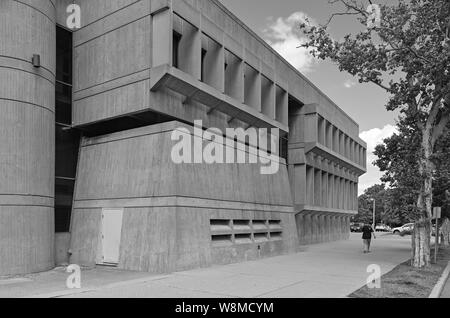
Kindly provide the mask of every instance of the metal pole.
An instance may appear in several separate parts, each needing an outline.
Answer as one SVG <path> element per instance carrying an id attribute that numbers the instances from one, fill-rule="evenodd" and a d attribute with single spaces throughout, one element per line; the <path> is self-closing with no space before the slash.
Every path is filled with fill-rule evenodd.
<path id="1" fill-rule="evenodd" d="M 435 213 L 435 225 L 436 229 L 435 234 L 435 248 L 434 259 L 434 263 L 437 264 L 437 260 L 438 246 L 438 239 L 439 241 L 438 232 L 438 219 L 437 210 Z"/>
<path id="2" fill-rule="evenodd" d="M 375 232 L 376 220 L 376 212 L 375 214 L 376 202 L 374 198 L 373 201 L 373 227 Z"/>

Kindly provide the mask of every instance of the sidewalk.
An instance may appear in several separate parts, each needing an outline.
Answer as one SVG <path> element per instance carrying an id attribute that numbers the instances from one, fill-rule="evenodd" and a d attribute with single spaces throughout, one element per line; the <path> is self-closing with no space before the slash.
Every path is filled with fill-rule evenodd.
<path id="1" fill-rule="evenodd" d="M 446 283 L 445 284 L 445 285 L 440 296 L 440 298 L 450 298 L 450 278 L 448 278 Z"/>
<path id="2" fill-rule="evenodd" d="M 316 245 L 305 247 L 304 251 L 296 254 L 264 259 L 256 261 L 182 272 L 158 276 L 151 276 L 145 273 L 127 272 L 104 268 L 82 271 L 82 290 L 69 290 L 65 288 L 65 282 L 68 275 L 62 268 L 45 273 L 21 277 L 14 280 L 0 280 L 0 297 L 154 297 L 189 298 L 218 297 L 271 298 L 285 297 L 289 298 L 318 297 L 326 298 L 345 297 L 364 285 L 368 276 L 367 267 L 372 264 L 377 264 L 382 268 L 382 275 L 410 258 L 410 237 L 404 238 L 391 235 L 379 235 L 373 244 L 373 252 L 369 254 L 362 254 L 361 234 L 352 234 L 351 240 Z"/>

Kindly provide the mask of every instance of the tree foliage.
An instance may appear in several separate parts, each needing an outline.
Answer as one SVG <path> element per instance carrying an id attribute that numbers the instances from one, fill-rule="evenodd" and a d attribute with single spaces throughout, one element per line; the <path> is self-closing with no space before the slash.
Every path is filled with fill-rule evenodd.
<path id="1" fill-rule="evenodd" d="M 390 211 L 393 216 L 399 216 L 404 218 L 408 214 L 414 218 L 415 214 L 418 213 L 416 203 L 420 188 L 421 180 L 418 172 L 418 164 L 420 149 L 421 137 L 416 133 L 417 129 L 410 126 L 412 124 L 405 121 L 400 121 L 397 126 L 399 132 L 384 140 L 383 143 L 377 146 L 374 153 L 378 157 L 374 163 L 384 174 L 381 181 L 389 185 L 388 193 L 393 192 L 393 198 L 388 204 Z M 433 205 L 444 207 L 444 216 L 450 217 L 448 207 L 450 203 L 446 191 L 450 189 L 450 123 L 446 132 L 436 145 L 432 158 L 435 168 L 433 172 Z"/>

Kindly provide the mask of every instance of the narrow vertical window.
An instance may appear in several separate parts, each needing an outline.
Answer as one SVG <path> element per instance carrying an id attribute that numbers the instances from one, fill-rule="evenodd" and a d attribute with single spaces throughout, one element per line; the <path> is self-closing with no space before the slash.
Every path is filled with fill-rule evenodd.
<path id="1" fill-rule="evenodd" d="M 204 75 L 205 69 L 205 59 L 207 54 L 207 50 L 203 49 L 202 48 L 201 59 L 201 81 L 203 82 L 205 77 L 205 73 Z"/>
<path id="2" fill-rule="evenodd" d="M 55 160 L 55 233 L 69 232 L 77 162 L 80 137 L 79 132 L 71 129 L 72 121 L 72 32 L 61 27 L 57 27 L 56 32 L 57 37 L 56 56 L 56 80 L 55 103 L 56 112 L 55 119 L 55 135 L 56 139 Z"/>
<path id="3" fill-rule="evenodd" d="M 172 55 L 173 67 L 178 68 L 179 68 L 179 49 L 182 36 L 182 35 L 177 32 L 174 31 L 173 34 L 173 40 Z"/>

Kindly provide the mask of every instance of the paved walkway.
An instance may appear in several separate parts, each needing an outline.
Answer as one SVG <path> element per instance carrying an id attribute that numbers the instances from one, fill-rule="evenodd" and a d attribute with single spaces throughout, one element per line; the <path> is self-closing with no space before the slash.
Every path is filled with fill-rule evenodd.
<path id="1" fill-rule="evenodd" d="M 0 297 L 161 297 L 186 298 L 220 297 L 269 298 L 285 297 L 289 298 L 318 297 L 326 298 L 345 297 L 365 284 L 368 276 L 367 267 L 371 264 L 379 264 L 383 274 L 410 258 L 410 239 L 391 235 L 381 235 L 374 241 L 372 254 L 362 254 L 361 234 L 352 234 L 351 240 L 309 246 L 299 253 L 249 262 L 188 271 L 158 276 L 150 276 L 144 273 L 128 272 L 99 268 L 82 272 L 82 290 L 69 290 L 65 288 L 65 282 L 68 275 L 62 268 L 45 273 L 6 280 L 0 280 Z"/>
<path id="2" fill-rule="evenodd" d="M 441 294 L 440 298 L 450 298 L 450 279 L 448 279 Z"/>

